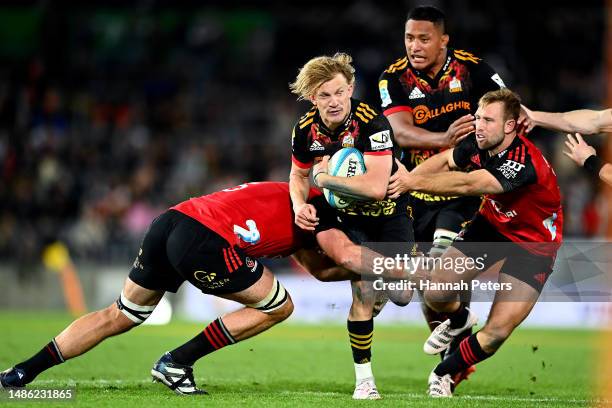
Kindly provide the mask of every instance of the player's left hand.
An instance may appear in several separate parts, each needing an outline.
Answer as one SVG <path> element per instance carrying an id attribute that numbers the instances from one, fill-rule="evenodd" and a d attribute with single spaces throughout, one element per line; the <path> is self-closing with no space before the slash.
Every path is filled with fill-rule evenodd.
<path id="1" fill-rule="evenodd" d="M 532 111 L 522 104 L 518 120 L 517 121 L 517 133 L 521 133 L 522 130 L 524 133 L 528 133 L 535 127 L 535 123 L 532 117 Z"/>
<path id="2" fill-rule="evenodd" d="M 562 152 L 580 166 L 583 166 L 587 158 L 591 156 L 596 154 L 596 150 L 585 142 L 580 133 L 576 133 L 574 138 L 571 134 L 567 134 L 567 139 L 568 139 L 565 143 L 569 150 Z"/>
<path id="3" fill-rule="evenodd" d="M 389 184 L 387 190 L 387 196 L 392 199 L 396 199 L 403 193 L 410 189 L 410 174 L 404 165 L 397 159 L 395 159 L 398 166 L 398 170 L 391 176 Z"/>

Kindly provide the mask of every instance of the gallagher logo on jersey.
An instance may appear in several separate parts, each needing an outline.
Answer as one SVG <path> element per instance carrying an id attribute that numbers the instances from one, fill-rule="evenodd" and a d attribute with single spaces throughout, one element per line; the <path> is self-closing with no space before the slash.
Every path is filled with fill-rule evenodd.
<path id="1" fill-rule="evenodd" d="M 469 112 L 470 110 L 470 102 L 466 101 L 459 101 L 455 102 L 449 103 L 438 108 L 431 110 L 425 105 L 420 105 L 416 106 L 413 110 L 413 114 L 414 120 L 416 124 L 424 124 L 430 120 L 442 115 L 461 109 L 465 110 Z"/>

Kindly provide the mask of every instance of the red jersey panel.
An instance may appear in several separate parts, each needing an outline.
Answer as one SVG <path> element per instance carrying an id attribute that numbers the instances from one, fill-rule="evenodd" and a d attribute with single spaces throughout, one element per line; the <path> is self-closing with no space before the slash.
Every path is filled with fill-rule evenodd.
<path id="1" fill-rule="evenodd" d="M 224 238 L 233 246 L 237 246 L 243 249 L 247 255 L 257 258 L 262 257 L 281 257 L 290 255 L 302 247 L 308 237 L 308 233 L 300 229 L 294 222 L 294 216 L 289 191 L 289 184 L 285 182 L 258 182 L 244 184 L 217 192 L 185 201 L 170 208 L 181 212 L 198 221 Z M 309 199 L 322 193 L 315 189 L 311 189 Z"/>
<path id="2" fill-rule="evenodd" d="M 504 189 L 503 194 L 486 194 L 480 213 L 503 235 L 513 242 L 530 243 L 534 244 L 522 245 L 529 251 L 540 255 L 554 256 L 562 242 L 563 216 L 560 193 L 555 173 L 538 148 L 530 140 L 518 135 L 507 149 L 491 157 L 487 151 L 478 149 L 474 136 L 469 136 L 454 149 L 453 156 L 456 164 L 461 167 L 471 166 L 488 170 L 500 183 Z"/>

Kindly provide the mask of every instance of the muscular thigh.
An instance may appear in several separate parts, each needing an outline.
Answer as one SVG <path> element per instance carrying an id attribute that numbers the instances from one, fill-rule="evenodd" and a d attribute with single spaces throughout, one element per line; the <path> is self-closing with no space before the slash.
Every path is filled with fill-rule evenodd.
<path id="1" fill-rule="evenodd" d="M 501 290 L 496 293 L 486 325 L 492 327 L 508 327 L 512 329 L 518 326 L 529 314 L 538 300 L 539 292 L 528 284 L 514 277 L 504 273 L 500 273 L 498 282 L 511 285 L 512 290 Z"/>

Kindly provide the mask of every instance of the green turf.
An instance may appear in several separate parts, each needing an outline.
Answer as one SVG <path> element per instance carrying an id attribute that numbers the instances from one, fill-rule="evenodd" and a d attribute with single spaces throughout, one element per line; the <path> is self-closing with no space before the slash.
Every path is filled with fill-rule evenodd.
<path id="1" fill-rule="evenodd" d="M 425 327 L 377 326 L 374 337 L 373 364 L 379 390 L 385 399 L 378 401 L 352 401 L 351 396 L 354 382 L 351 356 L 345 329 L 339 325 L 318 325 L 308 326 L 285 323 L 259 336 L 206 357 L 195 366 L 196 381 L 210 392 L 210 396 L 192 398 L 177 396 L 161 385 L 149 382 L 149 369 L 162 353 L 194 336 L 204 325 L 178 322 L 158 327 L 143 326 L 123 335 L 108 340 L 85 355 L 41 374 L 32 387 L 76 387 L 76 402 L 79 407 L 154 406 L 244 406 L 268 407 L 273 406 L 375 406 L 380 407 L 413 406 L 432 406 L 435 402 L 425 397 L 426 379 L 437 358 L 424 355 L 421 349 L 426 333 Z M 597 352 L 598 333 L 589 331 L 519 329 L 494 357 L 478 366 L 478 371 L 470 380 L 460 385 L 453 400 L 435 401 L 436 406 L 468 407 L 489 406 L 584 406 L 590 404 Z M 64 315 L 2 312 L 0 316 L 0 370 L 19 362 L 41 348 L 71 320 Z M 42 406 L 20 402 L 14 406 Z M 72 406 L 68 401 L 54 406 Z M 12 405 L 0 401 L 0 406 Z"/>

